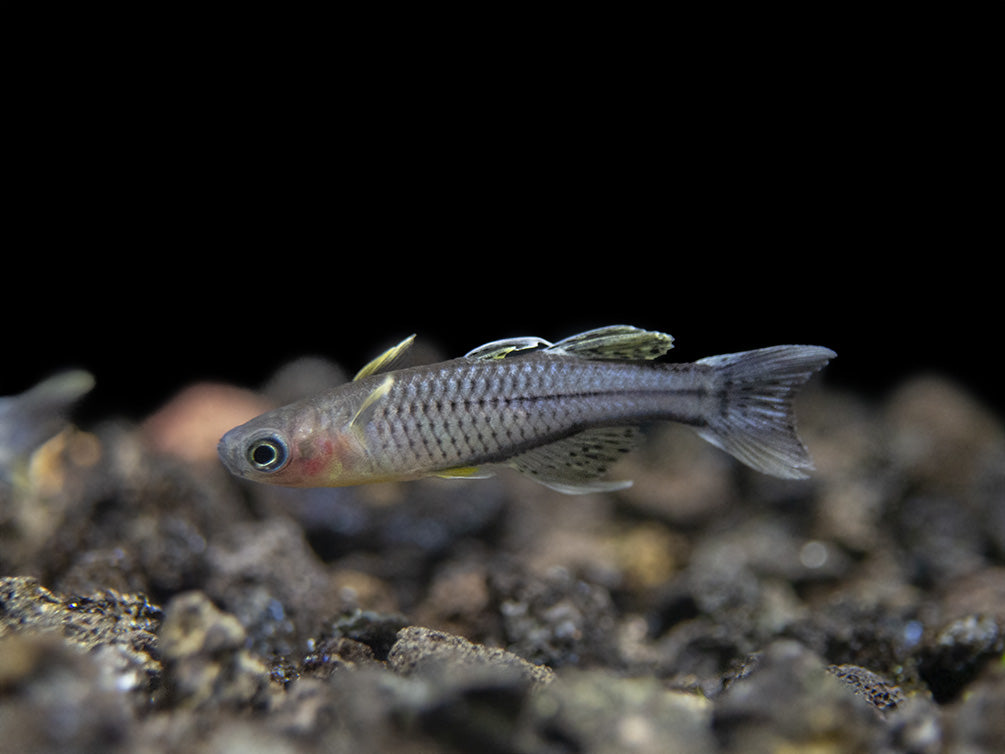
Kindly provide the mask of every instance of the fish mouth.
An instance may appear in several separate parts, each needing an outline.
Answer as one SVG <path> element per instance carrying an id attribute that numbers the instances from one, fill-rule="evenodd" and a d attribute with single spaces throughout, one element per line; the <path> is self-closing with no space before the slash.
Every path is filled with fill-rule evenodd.
<path id="1" fill-rule="evenodd" d="M 240 477 L 245 477 L 244 470 L 240 462 L 240 450 L 241 444 L 238 439 L 237 429 L 232 429 L 223 435 L 218 443 L 217 450 L 218 454 L 223 465 L 231 473 Z"/>

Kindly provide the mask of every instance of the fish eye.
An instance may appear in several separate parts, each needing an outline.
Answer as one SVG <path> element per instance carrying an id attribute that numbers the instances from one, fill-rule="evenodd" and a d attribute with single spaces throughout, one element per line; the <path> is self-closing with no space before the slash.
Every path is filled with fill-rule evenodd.
<path id="1" fill-rule="evenodd" d="M 276 435 L 272 434 L 251 440 L 247 450 L 247 459 L 255 470 L 269 473 L 277 471 L 285 466 L 289 458 L 289 452 L 285 441 Z"/>

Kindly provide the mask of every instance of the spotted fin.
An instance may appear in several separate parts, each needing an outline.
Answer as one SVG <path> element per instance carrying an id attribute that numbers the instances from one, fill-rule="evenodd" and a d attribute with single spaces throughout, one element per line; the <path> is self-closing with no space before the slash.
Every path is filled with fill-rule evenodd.
<path id="1" fill-rule="evenodd" d="M 507 464 L 536 481 L 558 491 L 568 494 L 578 494 L 613 491 L 631 486 L 632 481 L 605 481 L 599 479 L 620 456 L 628 451 L 636 444 L 638 433 L 635 427 L 613 427 L 587 430 L 565 439 L 525 452 L 510 459 Z"/>
<path id="2" fill-rule="evenodd" d="M 673 346 L 673 337 L 657 331 L 648 331 L 631 326 L 615 325 L 596 329 L 577 334 L 553 344 L 541 338 L 532 336 L 506 339 L 490 342 L 469 351 L 464 357 L 482 360 L 500 359 L 522 351 L 539 349 L 556 354 L 591 359 L 624 360 L 650 360 L 665 355 Z"/>
<path id="3" fill-rule="evenodd" d="M 416 336 L 413 334 L 396 345 L 390 348 L 365 365 L 355 376 L 353 380 L 358 380 L 368 376 L 388 371 L 393 368 L 395 364 L 400 358 L 412 345 Z"/>
<path id="4" fill-rule="evenodd" d="M 650 360 L 665 355 L 673 346 L 673 338 L 668 334 L 656 331 L 649 331 L 630 326 L 616 325 L 587 331 L 562 340 L 546 348 L 547 351 L 591 359 L 628 360 Z"/>

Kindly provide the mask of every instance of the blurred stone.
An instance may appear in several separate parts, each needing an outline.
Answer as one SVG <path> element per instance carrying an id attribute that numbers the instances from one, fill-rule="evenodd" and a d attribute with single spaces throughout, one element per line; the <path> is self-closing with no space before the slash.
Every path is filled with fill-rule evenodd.
<path id="1" fill-rule="evenodd" d="M 923 494 L 960 496 L 968 493 L 985 457 L 1000 450 L 1005 442 L 1005 432 L 991 410 L 955 384 L 937 377 L 919 377 L 908 381 L 891 396 L 886 412 L 886 419 L 889 425 L 889 447 L 893 461 L 911 481 L 923 489 Z"/>
<path id="2" fill-rule="evenodd" d="M 165 669 L 165 685 L 172 703 L 184 708 L 201 708 L 214 707 L 239 708 L 260 705 L 270 689 L 270 678 L 267 666 L 244 648 L 246 637 L 244 629 L 235 617 L 219 610 L 201 592 L 189 592 L 176 596 L 166 607 L 161 636 L 161 648 Z"/>
<path id="3" fill-rule="evenodd" d="M 272 402 L 251 391 L 221 384 L 201 383 L 184 389 L 144 421 L 140 429 L 145 439 L 156 452 L 173 455 L 193 463 L 217 463 L 217 445 L 225 432 L 274 407 Z"/>
<path id="4" fill-rule="evenodd" d="M 937 702 L 946 703 L 956 699 L 989 663 L 1000 660 L 1005 652 L 1005 631 L 994 618 L 986 615 L 971 615 L 954 620 L 942 628 L 922 649 L 919 670 Z"/>
<path id="5" fill-rule="evenodd" d="M 557 568 L 542 576 L 523 572 L 518 568 L 504 573 L 493 573 L 491 581 L 492 599 L 500 614 L 507 649 L 532 662 L 558 667 L 570 664 L 590 667 L 596 664 L 618 664 L 617 647 L 610 642 L 616 627 L 615 607 L 607 589 L 577 578 L 563 569 Z"/>
<path id="6" fill-rule="evenodd" d="M 236 616 L 246 631 L 249 644 L 263 657 L 290 655 L 320 629 L 324 621 L 341 611 L 340 588 L 333 575 L 316 557 L 306 542 L 302 531 L 289 519 L 276 517 L 260 521 L 235 522 L 228 531 L 220 533 L 208 546 L 206 556 L 209 574 L 203 585 L 204 592 L 225 610 Z"/>
<path id="7" fill-rule="evenodd" d="M 584 671 L 567 668 L 558 673 L 554 682 L 531 696 L 526 715 L 526 731 L 520 739 L 528 752 L 547 751 L 559 741 L 565 751 L 649 754 L 663 754 L 667 752 L 687 752 L 691 754 L 710 754 L 719 750 L 711 729 L 712 704 L 699 695 L 668 690 L 656 679 L 649 677 L 626 678 L 603 670 Z"/>
<path id="8" fill-rule="evenodd" d="M 306 356 L 294 360 L 282 366 L 271 375 L 261 391 L 274 406 L 285 405 L 322 392 L 349 381 L 350 377 L 340 366 L 323 357 Z"/>
<path id="9" fill-rule="evenodd" d="M 119 594 L 111 590 L 80 596 L 59 594 L 46 589 L 33 579 L 20 577 L 0 577 L 0 638 L 11 635 L 40 636 L 57 636 L 67 643 L 93 653 L 106 648 L 113 650 L 104 655 L 120 679 L 116 684 L 124 689 L 148 690 L 157 686 L 161 672 L 156 637 L 162 616 L 161 610 L 142 595 Z"/>
<path id="10" fill-rule="evenodd" d="M 40 634 L 25 632 L 0 637 L 0 752 L 21 753 L 114 751 L 129 740 L 137 724 L 136 707 L 128 695 L 132 687 L 130 683 L 121 683 L 122 678 L 104 654 L 85 651 L 82 646 L 62 638 L 55 632 Z"/>
<path id="11" fill-rule="evenodd" d="M 647 432 L 646 441 L 616 466 L 611 478 L 633 479 L 633 485 L 619 494 L 631 505 L 648 515 L 665 519 L 677 525 L 689 525 L 714 518 L 736 502 L 731 469 L 734 462 L 723 453 L 697 437 L 691 429 L 675 425 L 660 425 Z"/>
<path id="12" fill-rule="evenodd" d="M 905 700 L 905 695 L 898 687 L 879 675 L 862 667 L 847 664 L 830 666 L 828 670 L 851 687 L 858 694 L 864 698 L 879 711 L 883 712 L 896 707 Z"/>
<path id="13" fill-rule="evenodd" d="M 871 742 L 882 736 L 881 723 L 867 701 L 859 697 L 844 683 L 827 670 L 821 658 L 795 642 L 777 641 L 766 647 L 748 673 L 734 682 L 717 700 L 713 713 L 713 727 L 726 752 L 811 751 L 820 742 L 829 742 L 828 753 L 870 751 Z"/>
<path id="14" fill-rule="evenodd" d="M 546 683 L 552 679 L 551 668 L 533 664 L 505 650 L 474 644 L 461 637 L 432 629 L 411 626 L 402 629 L 388 655 L 388 665 L 398 673 L 411 674 L 426 670 L 432 666 L 439 666 L 449 673 L 469 674 L 479 669 L 494 668 L 505 672 L 512 671 L 535 683 Z"/>
<path id="15" fill-rule="evenodd" d="M 1005 707 L 1005 657 L 999 659 L 985 667 L 984 671 L 967 687 L 966 693 L 954 701 L 947 709 L 947 750 L 954 752 L 974 752 L 991 754 L 1002 750 L 1002 743 L 1005 739 L 1005 715 L 1001 714 Z"/>

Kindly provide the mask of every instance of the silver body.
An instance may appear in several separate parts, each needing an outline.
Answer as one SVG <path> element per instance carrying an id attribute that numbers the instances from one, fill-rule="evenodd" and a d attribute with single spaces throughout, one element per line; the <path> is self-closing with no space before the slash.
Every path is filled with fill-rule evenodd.
<path id="1" fill-rule="evenodd" d="M 525 452 L 597 427 L 631 427 L 652 420 L 670 420 L 700 427 L 714 400 L 715 382 L 713 369 L 699 365 L 656 365 L 645 362 L 591 361 L 538 353 L 493 361 L 452 360 L 440 364 L 397 371 L 385 400 L 375 407 L 365 429 L 366 443 L 375 462 L 383 469 L 405 473 L 502 463 Z M 369 393 L 370 385 L 359 386 Z"/>
<path id="2" fill-rule="evenodd" d="M 330 486 L 431 476 L 474 476 L 490 474 L 495 466 L 507 465 L 565 493 L 615 489 L 626 484 L 599 479 L 619 455 L 632 447 L 638 425 L 655 420 L 676 421 L 693 427 L 706 439 L 755 469 L 784 478 L 802 478 L 813 465 L 795 430 L 791 402 L 797 388 L 835 355 L 829 349 L 813 346 L 782 346 L 707 358 L 687 365 L 652 362 L 671 348 L 671 336 L 627 326 L 614 326 L 581 333 L 554 344 L 533 337 L 487 343 L 461 358 L 430 365 L 391 369 L 396 359 L 411 344 L 411 337 L 373 361 L 350 383 L 265 414 L 227 433 L 220 442 L 220 457 L 232 473 L 262 482 L 299 486 Z"/>

